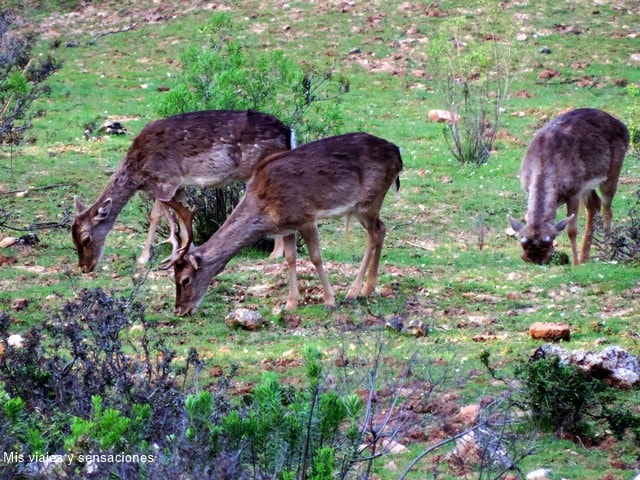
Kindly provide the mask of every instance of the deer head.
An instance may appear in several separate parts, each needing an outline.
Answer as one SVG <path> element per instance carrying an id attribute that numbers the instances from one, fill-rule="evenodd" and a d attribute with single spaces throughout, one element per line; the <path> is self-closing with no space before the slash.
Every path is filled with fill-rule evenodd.
<path id="1" fill-rule="evenodd" d="M 513 229 L 518 235 L 523 250 L 521 256 L 523 260 L 540 265 L 549 263 L 554 251 L 554 240 L 556 236 L 562 232 L 573 219 L 573 213 L 570 217 L 554 224 L 548 223 L 535 227 L 524 224 L 524 225 L 508 214 L 508 219 Z"/>
<path id="2" fill-rule="evenodd" d="M 101 257 L 103 252 L 105 239 L 114 222 L 110 220 L 112 208 L 112 199 L 108 198 L 100 203 L 95 205 L 87 209 L 76 195 L 74 199 L 76 214 L 71 230 L 73 242 L 76 248 L 78 256 L 78 263 L 83 273 L 88 273 L 94 270 Z"/>

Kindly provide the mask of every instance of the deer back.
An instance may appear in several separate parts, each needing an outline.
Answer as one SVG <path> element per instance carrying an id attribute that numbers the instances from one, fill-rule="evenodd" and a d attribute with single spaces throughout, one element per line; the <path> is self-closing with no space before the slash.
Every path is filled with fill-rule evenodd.
<path id="1" fill-rule="evenodd" d="M 402 168 L 402 160 L 397 146 L 385 140 L 366 133 L 350 133 L 308 143 L 293 150 L 272 155 L 259 163 L 252 178 L 247 186 L 246 196 L 251 197 L 272 220 L 275 229 L 279 232 L 295 231 L 301 224 L 318 219 L 344 215 L 353 212 L 377 216 L 387 191 L 397 178 Z"/>
<path id="2" fill-rule="evenodd" d="M 220 186 L 235 180 L 246 181 L 251 175 L 257 161 L 277 151 L 287 150 L 295 146 L 292 130 L 272 115 L 249 111 L 204 111 L 187 113 L 155 121 L 146 126 L 134 140 L 124 161 L 142 189 L 150 192 L 159 200 L 170 200 L 178 188 L 191 185 L 206 186 Z"/>

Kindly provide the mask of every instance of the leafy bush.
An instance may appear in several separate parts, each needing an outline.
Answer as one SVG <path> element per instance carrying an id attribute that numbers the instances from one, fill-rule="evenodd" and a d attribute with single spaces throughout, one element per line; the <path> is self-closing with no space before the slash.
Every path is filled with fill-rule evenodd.
<path id="1" fill-rule="evenodd" d="M 230 16 L 225 13 L 216 13 L 208 24 L 199 29 L 199 41 L 186 49 L 181 58 L 182 73 L 173 87 L 155 102 L 155 108 L 163 117 L 185 112 L 210 109 L 243 110 L 251 109 L 272 114 L 294 129 L 298 142 L 306 142 L 338 133 L 342 125 L 342 108 L 338 98 L 349 90 L 349 84 L 346 79 L 335 75 L 332 69 L 309 65 L 301 65 L 286 57 L 282 51 L 274 51 L 251 48 L 234 39 L 238 27 L 234 25 Z M 194 236 L 200 242 L 205 241 L 215 232 L 238 202 L 245 188 L 239 185 L 231 185 L 223 188 L 187 189 L 187 202 L 195 207 Z M 150 211 L 152 201 L 148 199 L 146 208 Z"/>
<path id="2" fill-rule="evenodd" d="M 626 121 L 630 136 L 630 153 L 636 157 L 640 157 L 640 84 L 631 84 L 626 87 L 626 91 L 629 101 L 626 110 Z"/>
<path id="3" fill-rule="evenodd" d="M 588 427 L 584 420 L 585 416 L 596 403 L 598 391 L 602 390 L 602 382 L 591 378 L 581 369 L 561 363 L 557 357 L 542 359 L 527 362 L 519 365 L 515 375 L 523 382 L 525 409 L 530 412 L 533 419 L 540 429 L 547 432 L 553 432 L 560 437 L 563 433 L 578 434 L 584 434 L 588 432 Z"/>
<path id="4" fill-rule="evenodd" d="M 626 392 L 617 390 L 601 380 L 592 377 L 577 366 L 564 364 L 556 357 L 532 360 L 519 364 L 516 370 L 516 376 L 522 383 L 522 391 L 513 398 L 531 415 L 531 419 L 536 427 L 546 432 L 554 432 L 558 437 L 566 434 L 596 438 L 608 431 L 613 432 L 616 437 L 621 438 L 627 433 L 631 433 L 637 445 L 640 445 L 640 416 L 629 408 Z"/>
<path id="5" fill-rule="evenodd" d="M 7 479 L 27 475 L 33 478 L 144 478 L 173 479 L 185 475 L 195 478 L 240 479 L 286 478 L 297 479 L 353 478 L 370 470 L 375 459 L 389 452 L 381 441 L 398 439 L 409 426 L 400 394 L 415 365 L 411 363 L 402 375 L 390 373 L 384 384 L 381 378 L 384 360 L 380 354 L 359 377 L 366 382 L 339 386 L 323 368 L 321 354 L 312 348 L 305 351 L 306 385 L 300 389 L 283 386 L 273 373 L 267 373 L 243 402 L 233 401 L 229 391 L 234 371 L 204 391 L 197 391 L 197 378 L 203 365 L 193 350 L 180 368 L 174 364 L 174 354 L 155 338 L 153 326 L 146 321 L 142 305 L 130 298 L 115 298 L 100 289 L 79 291 L 75 300 L 67 302 L 51 322 L 26 331 L 22 347 L 9 346 L 7 340 L 11 317 L 0 313 L 0 334 L 4 349 L 0 364 L 0 450 L 16 454 L 15 460 L 0 465 L 0 478 Z M 67 461 L 59 463 L 35 462 L 28 460 L 34 455 L 64 455 Z M 150 462 L 118 461 L 118 455 L 136 459 L 151 458 Z M 141 332 L 134 339 L 130 333 L 132 326 Z M 365 393 L 353 394 L 353 388 Z M 386 391 L 384 400 L 378 392 Z"/>

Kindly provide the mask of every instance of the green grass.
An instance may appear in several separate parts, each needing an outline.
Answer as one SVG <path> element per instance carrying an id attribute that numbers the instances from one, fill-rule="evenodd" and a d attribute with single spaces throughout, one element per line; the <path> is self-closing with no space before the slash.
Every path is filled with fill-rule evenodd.
<path id="1" fill-rule="evenodd" d="M 280 48 L 301 62 L 329 64 L 350 80 L 351 91 L 342 97 L 345 114 L 344 131 L 363 130 L 391 140 L 401 147 L 405 165 L 399 197 L 386 200 L 381 216 L 388 228 L 377 296 L 343 303 L 364 249 L 364 230 L 355 224 L 346 240 L 342 220 L 328 222 L 321 227 L 321 243 L 339 305 L 333 312 L 324 309 L 320 287 L 312 269 L 300 276 L 303 300 L 296 314 L 281 313 L 287 293 L 286 272 L 255 252 L 239 255 L 212 283 L 199 311 L 192 318 L 178 319 L 173 315 L 174 289 L 171 273 L 154 270 L 140 292 L 148 316 L 159 323 L 168 342 L 184 357 L 193 346 L 207 359 L 207 367 L 238 365 L 241 379 L 250 383 L 259 380 L 261 370 L 282 359 L 282 377 L 294 378 L 301 370 L 285 360 L 299 358 L 303 346 L 313 341 L 331 362 L 339 348 L 356 357 L 350 346 L 373 334 L 391 314 L 421 319 L 429 326 L 429 336 L 421 338 L 386 332 L 393 356 L 400 361 L 417 348 L 428 358 L 442 357 L 455 368 L 454 391 L 460 396 L 459 405 L 477 402 L 482 395 L 497 395 L 504 389 L 483 370 L 478 357 L 486 349 L 505 376 L 519 359 L 526 358 L 540 345 L 527 337 L 529 324 L 538 321 L 564 321 L 572 326 L 570 349 L 596 349 L 616 343 L 637 354 L 638 286 L 640 266 L 592 261 L 580 267 L 524 265 L 516 239 L 506 236 L 507 214 L 524 215 L 526 205 L 516 172 L 532 133 L 548 119 L 571 107 L 594 106 L 625 119 L 626 93 L 618 81 L 640 82 L 640 70 L 627 59 L 637 48 L 637 39 L 625 37 L 632 26 L 640 24 L 640 11 L 635 1 L 615 2 L 622 8 L 581 2 L 535 2 L 506 6 L 506 15 L 527 14 L 516 27 L 527 34 L 527 40 L 513 43 L 514 53 L 523 63 L 510 92 L 527 91 L 531 98 L 510 97 L 501 127 L 508 136 L 499 139 L 487 166 L 460 166 L 446 148 L 441 125 L 427 122 L 427 110 L 442 107 L 432 79 L 412 75 L 414 68 L 431 72 L 428 43 L 411 43 L 408 51 L 401 48 L 412 36 L 428 39 L 445 19 L 421 15 L 418 1 L 406 12 L 399 2 L 347 3 L 343 14 L 336 4 L 289 2 L 226 2 L 245 43 L 253 48 Z M 197 39 L 195 27 L 206 24 L 211 12 L 197 11 L 157 23 L 140 24 L 135 30 L 103 36 L 94 44 L 87 43 L 96 32 L 83 30 L 81 21 L 56 52 L 66 64 L 51 80 L 52 97 L 40 100 L 35 108 L 46 110 L 29 133 L 36 142 L 11 153 L 5 146 L 0 151 L 0 190 L 31 189 L 61 184 L 56 188 L 32 191 L 26 196 L 0 195 L 0 207 L 12 216 L 0 229 L 0 237 L 22 234 L 9 229 L 73 215 L 73 194 L 91 204 L 141 128 L 156 117 L 153 105 L 162 95 L 157 89 L 178 75 L 180 52 Z M 99 286 L 123 296 L 132 291 L 137 258 L 147 230 L 137 197 L 122 211 L 115 230 L 109 235 L 101 268 L 87 277 L 79 273 L 68 229 L 50 229 L 37 232 L 43 243 L 33 249 L 9 248 L 0 253 L 17 258 L 17 264 L 0 266 L 0 308 L 13 316 L 16 333 L 49 319 L 77 289 Z M 634 457 L 634 446 L 627 440 L 612 448 L 584 448 L 575 443 L 539 435 L 538 453 L 524 460 L 523 469 L 552 468 L 552 479 L 629 478 Z M 614 207 L 614 225 L 628 221 L 628 210 L 634 205 L 640 167 L 635 158 L 627 157 Z M 222 320 L 232 309 L 250 304 L 269 321 L 261 332 L 230 330 Z M 122 116 L 130 135 L 93 142 L 81 139 L 86 123 L 105 121 L 110 116 Z M 461 0 L 439 2 L 448 17 L 476 15 L 478 6 Z M 376 473 L 384 480 L 398 477 L 383 458 Z M 398 67 L 393 74 L 368 70 L 380 60 Z M 536 78 L 543 68 L 556 69 L 561 75 L 545 82 Z M 57 8 L 51 2 L 42 2 L 46 7 L 33 13 L 40 21 Z M 10 311 L 13 298 L 29 299 L 26 310 Z M 556 31 L 559 24 L 580 28 L 581 35 Z M 619 455 L 630 466 L 626 470 L 608 465 Z M 569 252 L 568 238 L 558 236 L 558 250 Z M 595 86 L 580 86 L 576 80 L 584 76 L 596 81 Z M 63 48 L 69 38 L 81 42 L 78 48 Z M 637 390 L 628 392 L 630 405 L 637 401 Z M 125 12 L 135 4 L 111 5 Z M 395 460 L 401 470 L 409 457 Z M 545 45 L 553 51 L 548 56 L 539 52 Z M 40 47 L 44 52 L 51 46 L 48 39 Z M 291 327 L 293 317 L 300 317 L 299 325 Z M 363 53 L 348 54 L 358 47 Z"/>

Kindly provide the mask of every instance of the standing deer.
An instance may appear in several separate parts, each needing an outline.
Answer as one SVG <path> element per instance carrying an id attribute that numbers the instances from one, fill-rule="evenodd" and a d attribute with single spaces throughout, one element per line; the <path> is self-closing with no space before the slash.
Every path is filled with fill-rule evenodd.
<path id="1" fill-rule="evenodd" d="M 149 123 L 134 139 L 126 155 L 112 176 L 106 187 L 92 206 L 88 208 L 75 196 L 76 215 L 72 227 L 72 238 L 78 253 L 79 265 L 83 273 L 92 272 L 102 256 L 105 238 L 111 230 L 120 211 L 138 190 L 148 191 L 156 200 L 151 213 L 149 232 L 138 263 L 147 263 L 156 228 L 163 215 L 167 218 L 171 229 L 170 238 L 173 246 L 172 259 L 182 249 L 186 249 L 192 240 L 191 223 L 193 213 L 182 204 L 185 186 L 220 186 L 235 180 L 245 181 L 249 179 L 258 160 L 276 152 L 287 150 L 295 146 L 293 131 L 273 116 L 251 111 L 202 111 L 178 115 Z M 171 208 L 176 212 L 181 238 L 179 243 L 174 239 L 175 227 L 171 217 Z"/>
<path id="2" fill-rule="evenodd" d="M 346 297 L 351 298 L 372 293 L 375 289 L 380 258 L 386 227 L 378 216 L 386 194 L 391 186 L 399 187 L 398 176 L 402 168 L 402 161 L 398 147 L 383 139 L 364 133 L 350 133 L 305 144 L 293 150 L 272 155 L 259 162 L 243 198 L 223 225 L 206 243 L 181 256 L 173 262 L 176 291 L 175 311 L 180 316 L 191 314 L 198 307 L 213 277 L 221 272 L 232 257 L 263 236 L 283 236 L 285 257 L 289 272 L 289 292 L 286 303 L 286 309 L 293 310 L 297 307 L 299 292 L 297 284 L 295 231 L 299 231 L 308 248 L 310 259 L 315 267 L 323 287 L 325 305 L 335 307 L 335 297 L 323 267 L 319 244 L 317 223 L 320 219 L 346 215 L 356 217 L 367 231 L 367 246 L 356 278 Z"/>
<path id="3" fill-rule="evenodd" d="M 554 250 L 553 242 L 555 237 L 566 228 L 570 240 L 574 265 L 588 261 L 594 230 L 594 216 L 603 206 L 603 221 L 606 232 L 610 232 L 612 216 L 611 204 L 616 191 L 623 160 L 629 144 L 629 134 L 625 125 L 613 116 L 600 110 L 588 108 L 581 108 L 562 114 L 539 130 L 532 139 L 522 163 L 520 173 L 522 187 L 528 193 L 526 220 L 525 226 L 509 215 L 508 219 L 514 231 L 518 233 L 523 250 L 522 257 L 525 261 L 541 264 L 548 263 Z M 576 244 L 578 211 L 582 202 L 587 208 L 587 218 L 585 236 L 579 257 Z M 556 223 L 555 218 L 557 209 L 563 202 L 567 205 L 567 218 Z M 594 188 L 599 186 L 602 197 L 602 203 Z"/>

